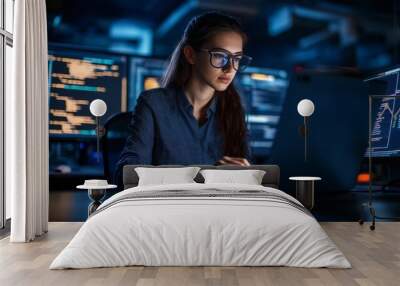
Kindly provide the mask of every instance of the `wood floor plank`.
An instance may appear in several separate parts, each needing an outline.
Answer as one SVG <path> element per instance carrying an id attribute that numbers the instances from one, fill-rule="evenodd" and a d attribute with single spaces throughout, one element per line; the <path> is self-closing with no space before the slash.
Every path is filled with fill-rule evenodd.
<path id="1" fill-rule="evenodd" d="M 139 266 L 74 270 L 48 270 L 50 263 L 68 243 L 80 228 L 82 223 L 58 223 L 49 224 L 49 232 L 45 235 L 31 243 L 10 243 L 8 238 L 0 240 L 0 285 L 4 286 L 31 285 L 55 285 L 59 286 L 86 285 L 125 285 L 148 286 L 179 286 L 183 285 L 204 286 L 228 285 L 235 286 L 299 285 L 310 286 L 330 285 L 363 286 L 385 286 L 398 285 L 398 273 L 400 273 L 400 222 L 379 222 L 375 231 L 370 231 L 367 225 L 360 226 L 354 222 L 337 222 L 321 223 L 322 227 L 350 261 L 353 269 L 325 269 L 285 267 L 147 267 Z"/>

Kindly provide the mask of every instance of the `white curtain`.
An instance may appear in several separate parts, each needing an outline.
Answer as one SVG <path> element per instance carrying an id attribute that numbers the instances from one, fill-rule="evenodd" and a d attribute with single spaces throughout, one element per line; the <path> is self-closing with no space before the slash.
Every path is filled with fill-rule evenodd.
<path id="1" fill-rule="evenodd" d="M 45 0 L 15 0 L 14 35 L 14 45 L 13 50 L 14 62 L 12 95 L 6 99 L 6 187 L 11 188 L 11 231 L 10 242 L 28 242 L 48 231 L 48 198 L 49 194 L 48 179 L 48 65 L 46 13 Z"/>

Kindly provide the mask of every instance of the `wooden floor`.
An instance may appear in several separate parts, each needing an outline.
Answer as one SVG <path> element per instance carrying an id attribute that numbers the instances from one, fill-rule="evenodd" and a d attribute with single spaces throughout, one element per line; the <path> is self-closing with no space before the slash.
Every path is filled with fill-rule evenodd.
<path id="1" fill-rule="evenodd" d="M 400 222 L 383 222 L 377 224 L 377 229 L 373 232 L 369 230 L 368 225 L 361 226 L 353 222 L 338 222 L 321 223 L 323 227 L 353 265 L 353 269 L 315 269 L 280 267 L 129 267 L 76 270 L 48 270 L 49 264 L 68 242 L 83 223 L 69 223 L 56 222 L 50 224 L 48 234 L 30 243 L 10 243 L 8 238 L 0 240 L 0 286 L 13 285 L 66 285 L 70 286 L 81 285 L 138 285 L 142 286 L 159 285 L 175 286 L 182 285 L 250 285 L 254 286 L 269 285 L 350 285 L 400 285 Z"/>

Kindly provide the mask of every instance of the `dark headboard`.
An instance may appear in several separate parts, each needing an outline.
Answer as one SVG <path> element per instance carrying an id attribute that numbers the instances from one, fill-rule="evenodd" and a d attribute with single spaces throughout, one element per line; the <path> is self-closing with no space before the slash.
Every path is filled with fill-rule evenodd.
<path id="1" fill-rule="evenodd" d="M 280 169 L 278 165 L 253 165 L 249 166 L 229 165 L 221 165 L 217 166 L 211 165 L 188 165 L 191 166 L 196 166 L 202 169 L 218 169 L 229 170 L 253 169 L 257 169 L 267 171 L 262 180 L 262 185 L 268 187 L 279 188 L 280 173 Z M 161 165 L 157 166 L 149 165 L 125 165 L 123 168 L 123 179 L 124 189 L 138 186 L 138 175 L 134 169 L 137 167 L 155 167 L 159 168 L 161 167 L 165 168 L 172 167 L 184 167 L 184 165 Z M 195 177 L 195 181 L 199 183 L 203 183 L 204 179 L 200 173 Z"/>

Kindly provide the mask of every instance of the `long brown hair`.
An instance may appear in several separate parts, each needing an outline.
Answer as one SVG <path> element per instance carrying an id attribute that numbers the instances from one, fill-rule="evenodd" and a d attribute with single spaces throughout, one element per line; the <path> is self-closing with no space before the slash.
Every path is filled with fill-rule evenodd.
<path id="1" fill-rule="evenodd" d="M 187 61 L 183 53 L 183 49 L 187 44 L 194 48 L 200 48 L 214 35 L 223 31 L 234 31 L 241 35 L 244 44 L 247 42 L 247 37 L 238 21 L 233 17 L 217 12 L 209 12 L 192 18 L 188 24 L 181 39 L 172 54 L 161 83 L 162 87 L 183 87 L 191 77 L 191 66 Z M 215 95 L 219 97 L 217 106 L 218 126 L 224 140 L 224 155 L 228 156 L 243 157 L 247 155 L 247 131 L 245 119 L 245 113 L 238 93 L 232 82 L 225 91 L 216 91 Z"/>

